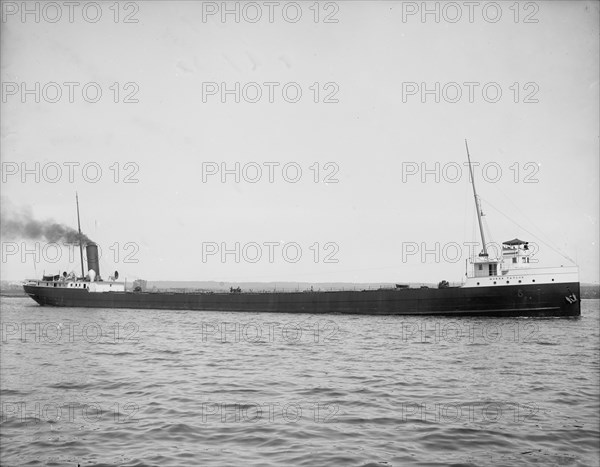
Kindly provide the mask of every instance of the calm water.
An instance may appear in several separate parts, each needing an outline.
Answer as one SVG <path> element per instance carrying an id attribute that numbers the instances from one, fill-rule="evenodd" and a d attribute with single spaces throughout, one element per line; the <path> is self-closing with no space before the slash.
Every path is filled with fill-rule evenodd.
<path id="1" fill-rule="evenodd" d="M 462 319 L 116 310 L 42 308 L 24 298 L 2 298 L 1 390 L 2 394 L 1 465 L 101 466 L 292 465 L 312 466 L 347 465 L 399 466 L 410 465 L 599 465 L 599 300 L 584 300 L 581 319 Z"/>

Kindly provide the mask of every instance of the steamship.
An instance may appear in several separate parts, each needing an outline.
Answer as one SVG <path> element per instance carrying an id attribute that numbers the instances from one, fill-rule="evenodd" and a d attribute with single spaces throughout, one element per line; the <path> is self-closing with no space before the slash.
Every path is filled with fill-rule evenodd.
<path id="1" fill-rule="evenodd" d="M 24 291 L 41 306 L 219 311 L 313 313 L 320 314 L 333 313 L 381 315 L 431 315 L 499 317 L 508 316 L 547 317 L 567 317 L 580 315 L 580 286 L 577 266 L 563 267 L 533 267 L 527 242 L 516 238 L 503 243 L 501 257 L 492 259 L 487 252 L 482 219 L 481 203 L 476 191 L 469 151 L 466 146 L 476 210 L 483 248 L 479 254 L 469 259 L 464 282 L 459 286 L 452 286 L 443 280 L 436 287 L 413 287 L 398 285 L 394 288 L 382 288 L 375 290 L 302 291 L 294 292 L 246 292 L 236 288 L 226 292 L 151 292 L 138 287 L 128 291 L 125 282 L 118 282 L 118 272 L 106 280 L 101 278 L 97 243 L 86 243 L 87 263 L 87 275 L 83 267 L 83 245 L 80 241 L 80 251 L 82 271 L 81 277 L 70 275 L 43 276 L 42 280 L 29 280 L 24 283 Z M 78 228 L 80 236 L 79 207 L 77 199 Z"/>

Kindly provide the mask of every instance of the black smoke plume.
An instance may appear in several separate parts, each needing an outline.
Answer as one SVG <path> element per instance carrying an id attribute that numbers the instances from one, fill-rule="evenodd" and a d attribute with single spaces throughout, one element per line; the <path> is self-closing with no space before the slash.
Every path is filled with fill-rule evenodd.
<path id="1" fill-rule="evenodd" d="M 33 218 L 30 208 L 26 207 L 15 209 L 6 199 L 2 199 L 1 220 L 1 236 L 7 240 L 23 239 L 21 240 L 44 240 L 48 242 L 75 244 L 92 242 L 90 238 L 83 233 L 80 235 L 78 231 L 72 227 L 49 220 L 41 221 Z"/>

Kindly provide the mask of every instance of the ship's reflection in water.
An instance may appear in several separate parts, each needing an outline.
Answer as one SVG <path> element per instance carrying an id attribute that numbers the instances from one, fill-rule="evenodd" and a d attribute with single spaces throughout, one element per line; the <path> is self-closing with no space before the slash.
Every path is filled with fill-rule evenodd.
<path id="1" fill-rule="evenodd" d="M 583 300 L 581 319 L 493 319 L 392 316 L 308 315 L 175 311 L 57 308 L 39 307 L 27 298 L 2 298 L 2 408 L 2 465 L 123 465 L 128 466 L 313 465 L 598 465 L 599 408 L 598 371 L 598 300 Z"/>

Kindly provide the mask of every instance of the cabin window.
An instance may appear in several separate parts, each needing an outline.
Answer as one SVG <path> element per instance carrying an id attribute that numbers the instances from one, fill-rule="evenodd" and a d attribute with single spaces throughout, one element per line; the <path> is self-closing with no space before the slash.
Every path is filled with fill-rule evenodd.
<path id="1" fill-rule="evenodd" d="M 513 263 L 517 263 L 517 258 L 513 258 L 512 261 Z"/>
<path id="2" fill-rule="evenodd" d="M 479 264 L 478 267 L 479 270 L 482 270 L 483 268 L 481 264 Z"/>
<path id="3" fill-rule="evenodd" d="M 84 289 L 87 288 L 85 284 L 83 286 Z"/>
<path id="4" fill-rule="evenodd" d="M 489 275 L 491 276 L 495 276 L 497 273 L 497 264 L 489 264 Z"/>
<path id="5" fill-rule="evenodd" d="M 58 286 L 56 285 L 58 284 L 54 283 L 54 287 Z"/>

